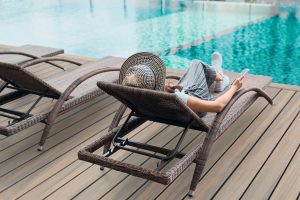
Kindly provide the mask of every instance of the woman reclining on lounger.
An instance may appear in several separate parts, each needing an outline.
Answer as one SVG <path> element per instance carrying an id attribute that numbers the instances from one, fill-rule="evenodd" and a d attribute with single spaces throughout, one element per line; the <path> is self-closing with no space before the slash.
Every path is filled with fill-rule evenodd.
<path id="1" fill-rule="evenodd" d="M 170 83 L 165 86 L 165 91 L 176 94 L 179 98 L 193 110 L 198 113 L 207 112 L 221 112 L 231 99 L 236 92 L 242 87 L 243 76 L 235 80 L 230 87 L 224 94 L 214 100 L 213 97 L 210 93 L 210 88 L 216 92 L 220 92 L 224 90 L 230 83 L 229 77 L 223 74 L 222 65 L 222 57 L 220 53 L 216 52 L 212 54 L 212 68 L 205 63 L 199 60 L 193 60 L 189 68 L 179 81 L 177 85 Z"/>
<path id="2" fill-rule="evenodd" d="M 177 85 L 168 84 L 164 86 L 165 74 L 165 69 L 161 60 L 155 55 L 147 53 L 138 53 L 128 58 L 124 63 L 120 74 L 123 79 L 122 84 L 129 86 L 151 89 L 157 89 L 159 90 L 164 87 L 165 91 L 176 94 L 182 101 L 201 116 L 204 116 L 206 112 L 220 112 L 225 107 L 232 97 L 242 86 L 242 81 L 243 77 L 234 81 L 229 90 L 219 97 L 213 100 L 213 96 L 210 93 L 209 88 L 212 87 L 215 92 L 222 92 L 230 83 L 229 78 L 223 74 L 222 65 L 222 57 L 220 53 L 216 52 L 212 54 L 212 68 L 205 63 L 199 60 L 193 60 L 189 68 L 179 81 Z M 154 62 L 148 61 L 149 57 L 157 60 Z M 144 57 L 148 59 L 143 60 Z M 148 63 L 146 64 L 140 64 L 142 63 Z"/>

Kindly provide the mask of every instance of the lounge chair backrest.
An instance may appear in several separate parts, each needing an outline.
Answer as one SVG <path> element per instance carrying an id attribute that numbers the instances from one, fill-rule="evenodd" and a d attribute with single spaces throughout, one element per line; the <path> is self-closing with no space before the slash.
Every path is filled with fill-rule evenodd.
<path id="1" fill-rule="evenodd" d="M 202 125 L 204 130 L 208 130 L 208 126 L 202 121 L 198 115 L 193 112 L 193 111 L 177 98 L 175 94 L 168 93 L 160 91 L 145 89 L 130 87 L 117 84 L 103 82 L 99 81 L 97 84 L 100 89 L 113 96 L 130 108 L 139 116 L 143 117 L 143 116 L 154 121 L 167 121 L 173 123 L 174 125 L 178 124 L 183 124 L 187 125 L 191 118 Z"/>
<path id="2" fill-rule="evenodd" d="M 40 93 L 45 94 L 45 96 L 53 98 L 59 98 L 61 94 L 62 93 L 52 87 L 51 86 L 28 71 L 16 65 L 5 63 L 0 62 L 0 78 L 13 85 L 16 87 Z"/>

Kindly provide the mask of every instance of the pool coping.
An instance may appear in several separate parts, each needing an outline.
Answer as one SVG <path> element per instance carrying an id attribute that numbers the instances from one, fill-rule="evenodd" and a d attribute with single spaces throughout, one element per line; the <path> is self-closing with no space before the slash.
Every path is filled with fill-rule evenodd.
<path id="1" fill-rule="evenodd" d="M 285 84 L 277 83 L 272 82 L 269 86 L 275 88 L 285 89 L 287 90 L 298 91 L 299 93 L 300 89 L 300 86 L 294 85 Z"/>

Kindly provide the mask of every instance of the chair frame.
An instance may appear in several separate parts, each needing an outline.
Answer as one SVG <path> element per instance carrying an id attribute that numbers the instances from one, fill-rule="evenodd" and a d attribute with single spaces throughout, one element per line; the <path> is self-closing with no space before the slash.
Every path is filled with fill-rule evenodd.
<path id="1" fill-rule="evenodd" d="M 47 137 L 57 116 L 62 114 L 82 104 L 83 103 L 77 103 L 74 107 L 62 109 L 65 101 L 73 99 L 70 95 L 79 85 L 88 79 L 96 75 L 107 72 L 120 71 L 120 68 L 116 67 L 104 67 L 99 69 L 93 70 L 83 75 L 79 78 L 75 80 L 66 88 L 64 92 L 57 96 L 53 95 L 48 95 L 46 90 L 44 93 L 37 91 L 25 89 L 16 85 L 13 81 L 7 79 L 4 76 L 0 75 L 0 78 L 4 80 L 0 88 L 0 93 L 6 88 L 12 88 L 17 90 L 0 96 L 0 105 L 1 105 L 19 98 L 25 95 L 34 94 L 39 96 L 37 100 L 33 104 L 26 112 L 20 112 L 13 110 L 1 108 L 0 109 L 4 114 L 0 114 L 1 115 L 13 119 L 13 122 L 9 124 L 9 126 L 13 125 L 23 120 L 27 119 L 31 116 L 30 112 L 37 104 L 43 97 L 48 97 L 53 99 L 57 99 L 56 103 L 48 113 L 43 113 L 45 119 L 39 121 L 45 124 L 45 126 L 39 143 L 38 150 L 42 151 Z M 64 69 L 51 61 L 60 61 L 70 63 L 79 66 L 83 65 L 81 63 L 67 59 L 50 57 L 44 58 L 38 58 L 35 56 L 20 52 L 13 52 L 13 54 L 24 55 L 30 56 L 35 59 L 24 63 L 20 65 L 15 65 L 22 69 L 38 64 L 43 63 L 47 63 L 59 68 Z M 5 114 L 5 113 L 16 115 L 17 117 L 12 116 Z M 10 134 L 0 133 L 5 135 L 10 137 Z M 18 133 L 21 130 L 17 130 Z"/>
<path id="2" fill-rule="evenodd" d="M 238 91 L 231 100 L 221 112 L 217 113 L 210 127 L 204 123 L 204 121 L 192 117 L 196 114 L 176 97 L 177 104 L 186 107 L 186 109 L 190 114 L 191 118 L 189 122 L 178 126 L 185 127 L 177 144 L 174 149 L 169 149 L 132 141 L 128 139 L 121 139 L 129 132 L 140 125 L 147 120 L 174 125 L 176 124 L 167 122 L 159 119 L 150 119 L 135 112 L 134 107 L 129 104 L 125 105 L 123 104 L 129 103 L 118 99 L 123 103 L 117 111 L 112 123 L 110 124 L 108 133 L 102 137 L 78 152 L 79 159 L 100 165 L 100 169 L 106 167 L 127 173 L 139 177 L 154 181 L 166 185 L 170 183 L 178 176 L 192 163 L 196 163 L 196 165 L 188 194 L 188 195 L 192 197 L 199 181 L 208 157 L 209 153 L 214 142 L 219 138 L 222 133 L 217 133 L 228 112 L 239 98 L 250 92 L 256 92 L 256 94 L 247 105 L 247 109 L 258 97 L 264 97 L 272 106 L 273 102 L 272 99 L 262 90 L 258 88 L 247 88 Z M 156 169 L 149 169 L 115 160 L 109 157 L 120 149 L 156 158 L 161 160 Z M 203 145 L 199 144 L 186 154 L 178 151 L 180 145 L 184 137 L 192 122 L 196 121 L 203 127 L 202 131 L 207 132 Z M 174 157 L 181 159 L 177 164 L 167 171 L 161 171 L 169 162 Z M 132 111 L 131 112 L 122 126 L 119 126 L 120 121 L 126 109 L 128 105 Z M 103 155 L 98 155 L 93 152 L 104 146 Z M 181 77 L 175 76 L 167 76 L 167 78 L 178 79 Z M 137 148 L 140 150 L 125 147 L 126 145 Z M 143 151 L 143 150 L 155 152 L 153 154 Z M 133 117 L 139 117 L 134 120 L 129 120 Z M 105 88 L 101 87 L 98 82 L 98 86 L 105 91 Z M 164 155 L 164 156 L 157 155 L 157 153 Z M 113 144 L 113 148 L 111 148 L 111 144 Z"/>
<path id="3" fill-rule="evenodd" d="M 53 53 L 42 56 L 43 57 L 38 56 L 28 53 L 20 51 L 19 51 L 3 50 L 5 51 L 0 51 L 0 55 L 17 55 L 26 57 L 30 58 L 30 60 L 26 60 L 15 64 L 21 66 L 25 65 L 28 62 L 30 62 L 36 59 L 40 59 L 45 57 L 49 57 L 52 56 L 57 55 L 64 52 L 64 50 L 60 50 L 56 53 Z M 6 82 L 4 81 L 0 81 L 0 93 L 6 86 Z M 65 68 L 62 67 L 56 64 L 51 62 L 46 62 L 49 64 L 53 66 L 61 69 L 65 71 Z M 0 100 L 1 104 L 2 103 L 6 101 L 3 101 L 5 98 L 8 99 L 14 96 L 15 95 L 16 97 L 17 95 L 16 93 L 13 95 L 8 96 L 6 95 L 4 99 L 3 99 L 1 95 Z"/>

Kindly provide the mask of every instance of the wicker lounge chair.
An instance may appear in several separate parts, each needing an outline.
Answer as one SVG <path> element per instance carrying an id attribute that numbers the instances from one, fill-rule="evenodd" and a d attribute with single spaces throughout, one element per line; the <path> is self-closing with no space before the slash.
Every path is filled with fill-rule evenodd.
<path id="1" fill-rule="evenodd" d="M 22 45 L 24 46 L 14 47 L 7 50 L 0 51 L 0 61 L 3 62 L 13 64 L 21 64 L 34 59 L 44 57 L 49 57 L 64 53 L 64 50 L 55 48 L 39 46 L 35 45 Z"/>
<path id="2" fill-rule="evenodd" d="M 243 89 L 236 94 L 222 112 L 218 113 L 208 113 L 205 117 L 201 118 L 173 94 L 164 92 L 124 86 L 116 84 L 102 82 L 98 82 L 99 88 L 116 98 L 124 104 L 118 111 L 110 127 L 110 131 L 103 137 L 79 151 L 78 155 L 79 159 L 127 173 L 136 176 L 154 181 L 163 184 L 169 184 L 185 170 L 188 166 L 194 162 L 196 166 L 188 195 L 192 196 L 198 183 L 203 170 L 211 148 L 215 140 L 259 97 L 263 97 L 272 105 L 272 100 L 262 89 L 271 82 L 271 78 L 263 76 L 249 75 L 244 80 Z M 184 129 L 176 147 L 172 150 L 151 145 L 132 141 L 124 136 L 147 120 L 183 127 Z M 156 169 L 149 169 L 112 159 L 109 157 L 120 149 L 160 159 L 161 161 Z M 206 132 L 205 140 L 203 144 L 199 144 L 186 154 L 177 151 L 188 129 L 193 129 Z M 119 126 L 120 120 L 124 113 L 126 107 L 130 108 L 131 112 L 123 125 Z M 179 162 L 168 170 L 164 170 L 164 166 L 173 158 L 179 158 Z M 104 146 L 104 155 L 99 155 L 93 152 Z M 227 73 L 233 81 L 237 74 Z M 175 76 L 170 76 L 166 78 L 180 78 Z M 152 108 L 155 104 L 155 109 Z M 109 148 L 112 143 L 112 148 Z"/>
<path id="3" fill-rule="evenodd" d="M 0 62 L 3 62 L 18 65 L 24 64 L 25 62 L 30 61 L 43 57 L 49 57 L 64 53 L 64 50 L 55 48 L 39 46 L 35 45 L 23 45 L 23 46 L 11 48 L 7 50 L 1 51 L 0 52 Z M 4 82 L 0 80 L 0 90 L 4 87 L 5 83 Z M 59 68 L 63 68 L 55 64 L 50 62 L 49 64 Z"/>
<path id="4" fill-rule="evenodd" d="M 7 136 L 12 135 L 24 129 L 37 123 L 42 122 L 46 124 L 40 143 L 39 150 L 42 150 L 46 139 L 52 125 L 57 115 L 67 112 L 77 106 L 89 101 L 103 93 L 96 85 L 97 80 L 112 82 L 117 81 L 118 75 L 115 71 L 119 71 L 122 59 L 107 57 L 97 61 L 81 65 L 80 63 L 70 60 L 51 57 L 53 58 L 42 58 L 33 60 L 22 65 L 16 65 L 0 62 L 0 78 L 5 81 L 5 85 L 0 92 L 4 91 L 5 88 L 16 91 L 0 95 L 0 116 L 6 119 L 5 124 L 0 124 L 0 134 Z M 44 62 L 50 62 L 52 61 L 61 61 L 70 63 L 81 66 L 71 71 L 62 73 L 59 75 L 46 80 L 42 80 L 26 70 L 25 68 L 32 65 Z M 26 111 L 21 112 L 13 109 L 5 108 L 6 104 L 28 94 L 32 94 L 37 96 L 37 100 L 33 102 L 31 107 Z M 42 98 L 48 98 L 57 100 L 54 105 L 39 111 L 33 112 L 35 107 Z M 111 74 L 101 74 L 105 72 L 114 72 Z"/>

